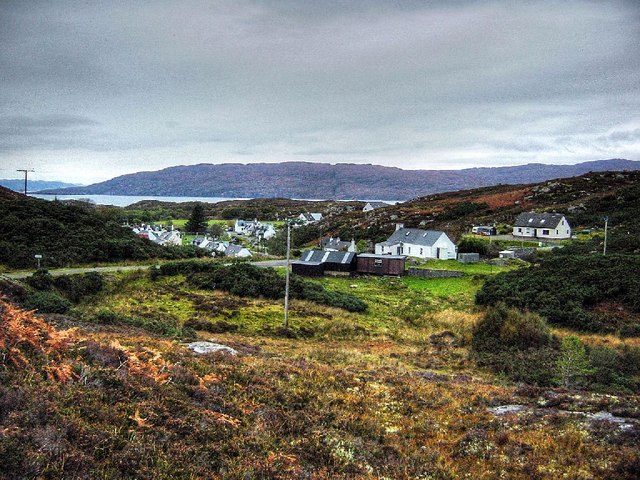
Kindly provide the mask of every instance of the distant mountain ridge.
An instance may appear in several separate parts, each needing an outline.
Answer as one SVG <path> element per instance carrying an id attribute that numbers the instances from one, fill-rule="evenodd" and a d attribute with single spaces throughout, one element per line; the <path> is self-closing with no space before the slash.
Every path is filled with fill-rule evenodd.
<path id="1" fill-rule="evenodd" d="M 280 197 L 314 199 L 361 199 L 404 200 L 423 195 L 502 184 L 536 183 L 556 178 L 572 177 L 590 172 L 632 170 L 640 170 L 640 162 L 621 159 L 609 159 L 566 165 L 531 164 L 519 166 L 474 168 L 458 170 L 403 170 L 399 168 L 365 164 L 333 164 L 298 162 L 242 164 L 204 164 L 170 167 L 158 171 L 142 172 L 120 176 L 106 181 L 83 187 L 46 190 L 44 193 L 67 194 L 136 195 L 171 196 L 195 196 L 241 198 L 261 198 Z"/>
<path id="2" fill-rule="evenodd" d="M 57 189 L 73 187 L 77 187 L 77 184 L 55 181 L 29 180 L 27 186 L 28 192 L 32 193 L 47 189 Z M 24 192 L 24 179 L 0 179 L 0 186 L 19 192 Z"/>

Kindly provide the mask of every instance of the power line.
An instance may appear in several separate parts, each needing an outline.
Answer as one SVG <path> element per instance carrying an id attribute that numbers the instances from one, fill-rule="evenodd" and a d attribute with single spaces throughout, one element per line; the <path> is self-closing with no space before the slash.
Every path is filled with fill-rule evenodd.
<path id="1" fill-rule="evenodd" d="M 31 169 L 17 169 L 18 172 L 24 172 L 24 194 L 27 195 L 27 191 L 28 173 L 31 172 L 35 172 L 35 170 Z"/>

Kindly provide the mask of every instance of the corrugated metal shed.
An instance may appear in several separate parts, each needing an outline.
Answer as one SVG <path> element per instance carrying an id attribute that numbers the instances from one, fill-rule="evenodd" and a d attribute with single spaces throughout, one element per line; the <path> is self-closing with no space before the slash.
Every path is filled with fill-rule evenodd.
<path id="1" fill-rule="evenodd" d="M 342 252 L 314 250 L 304 251 L 299 261 L 291 263 L 296 266 L 294 271 L 295 273 L 302 272 L 312 272 L 315 276 L 320 271 L 319 264 L 323 272 L 350 272 L 356 269 L 356 254 L 353 252 Z M 299 265 L 306 265 L 309 267 L 304 267 Z M 306 273 L 299 273 L 304 275 Z"/>

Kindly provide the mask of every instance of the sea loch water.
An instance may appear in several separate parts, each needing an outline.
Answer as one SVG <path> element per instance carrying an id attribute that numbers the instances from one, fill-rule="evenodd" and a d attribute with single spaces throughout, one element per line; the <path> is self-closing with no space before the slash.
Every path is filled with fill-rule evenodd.
<path id="1" fill-rule="evenodd" d="M 86 201 L 100 205 L 110 205 L 118 207 L 125 207 L 143 200 L 155 200 L 165 202 L 173 202 L 178 203 L 193 202 L 216 203 L 231 200 L 248 200 L 248 198 L 201 197 L 183 197 L 161 196 L 129 196 L 107 195 L 59 195 L 39 194 L 28 194 L 33 197 L 49 200 L 79 200 Z M 318 201 L 323 201 L 320 199 L 297 199 L 295 200 Z M 391 204 L 400 203 L 400 201 L 391 201 L 385 200 L 385 202 Z M 369 199 L 364 200 L 358 200 L 366 202 L 380 200 Z"/>

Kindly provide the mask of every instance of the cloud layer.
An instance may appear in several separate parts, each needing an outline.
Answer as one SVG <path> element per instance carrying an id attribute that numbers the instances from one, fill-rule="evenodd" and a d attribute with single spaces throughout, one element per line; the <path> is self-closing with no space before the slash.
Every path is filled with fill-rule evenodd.
<path id="1" fill-rule="evenodd" d="M 610 157 L 640 158 L 640 4 L 634 1 L 535 1 L 508 3 L 493 1 L 390 2 L 205 0 L 173 2 L 4 2 L 0 3 L 0 177 L 13 177 L 15 168 L 35 168 L 38 178 L 90 183 L 129 172 L 196 163 L 301 161 L 375 163 L 406 168 L 455 168 L 540 162 L 567 163 Z"/>

